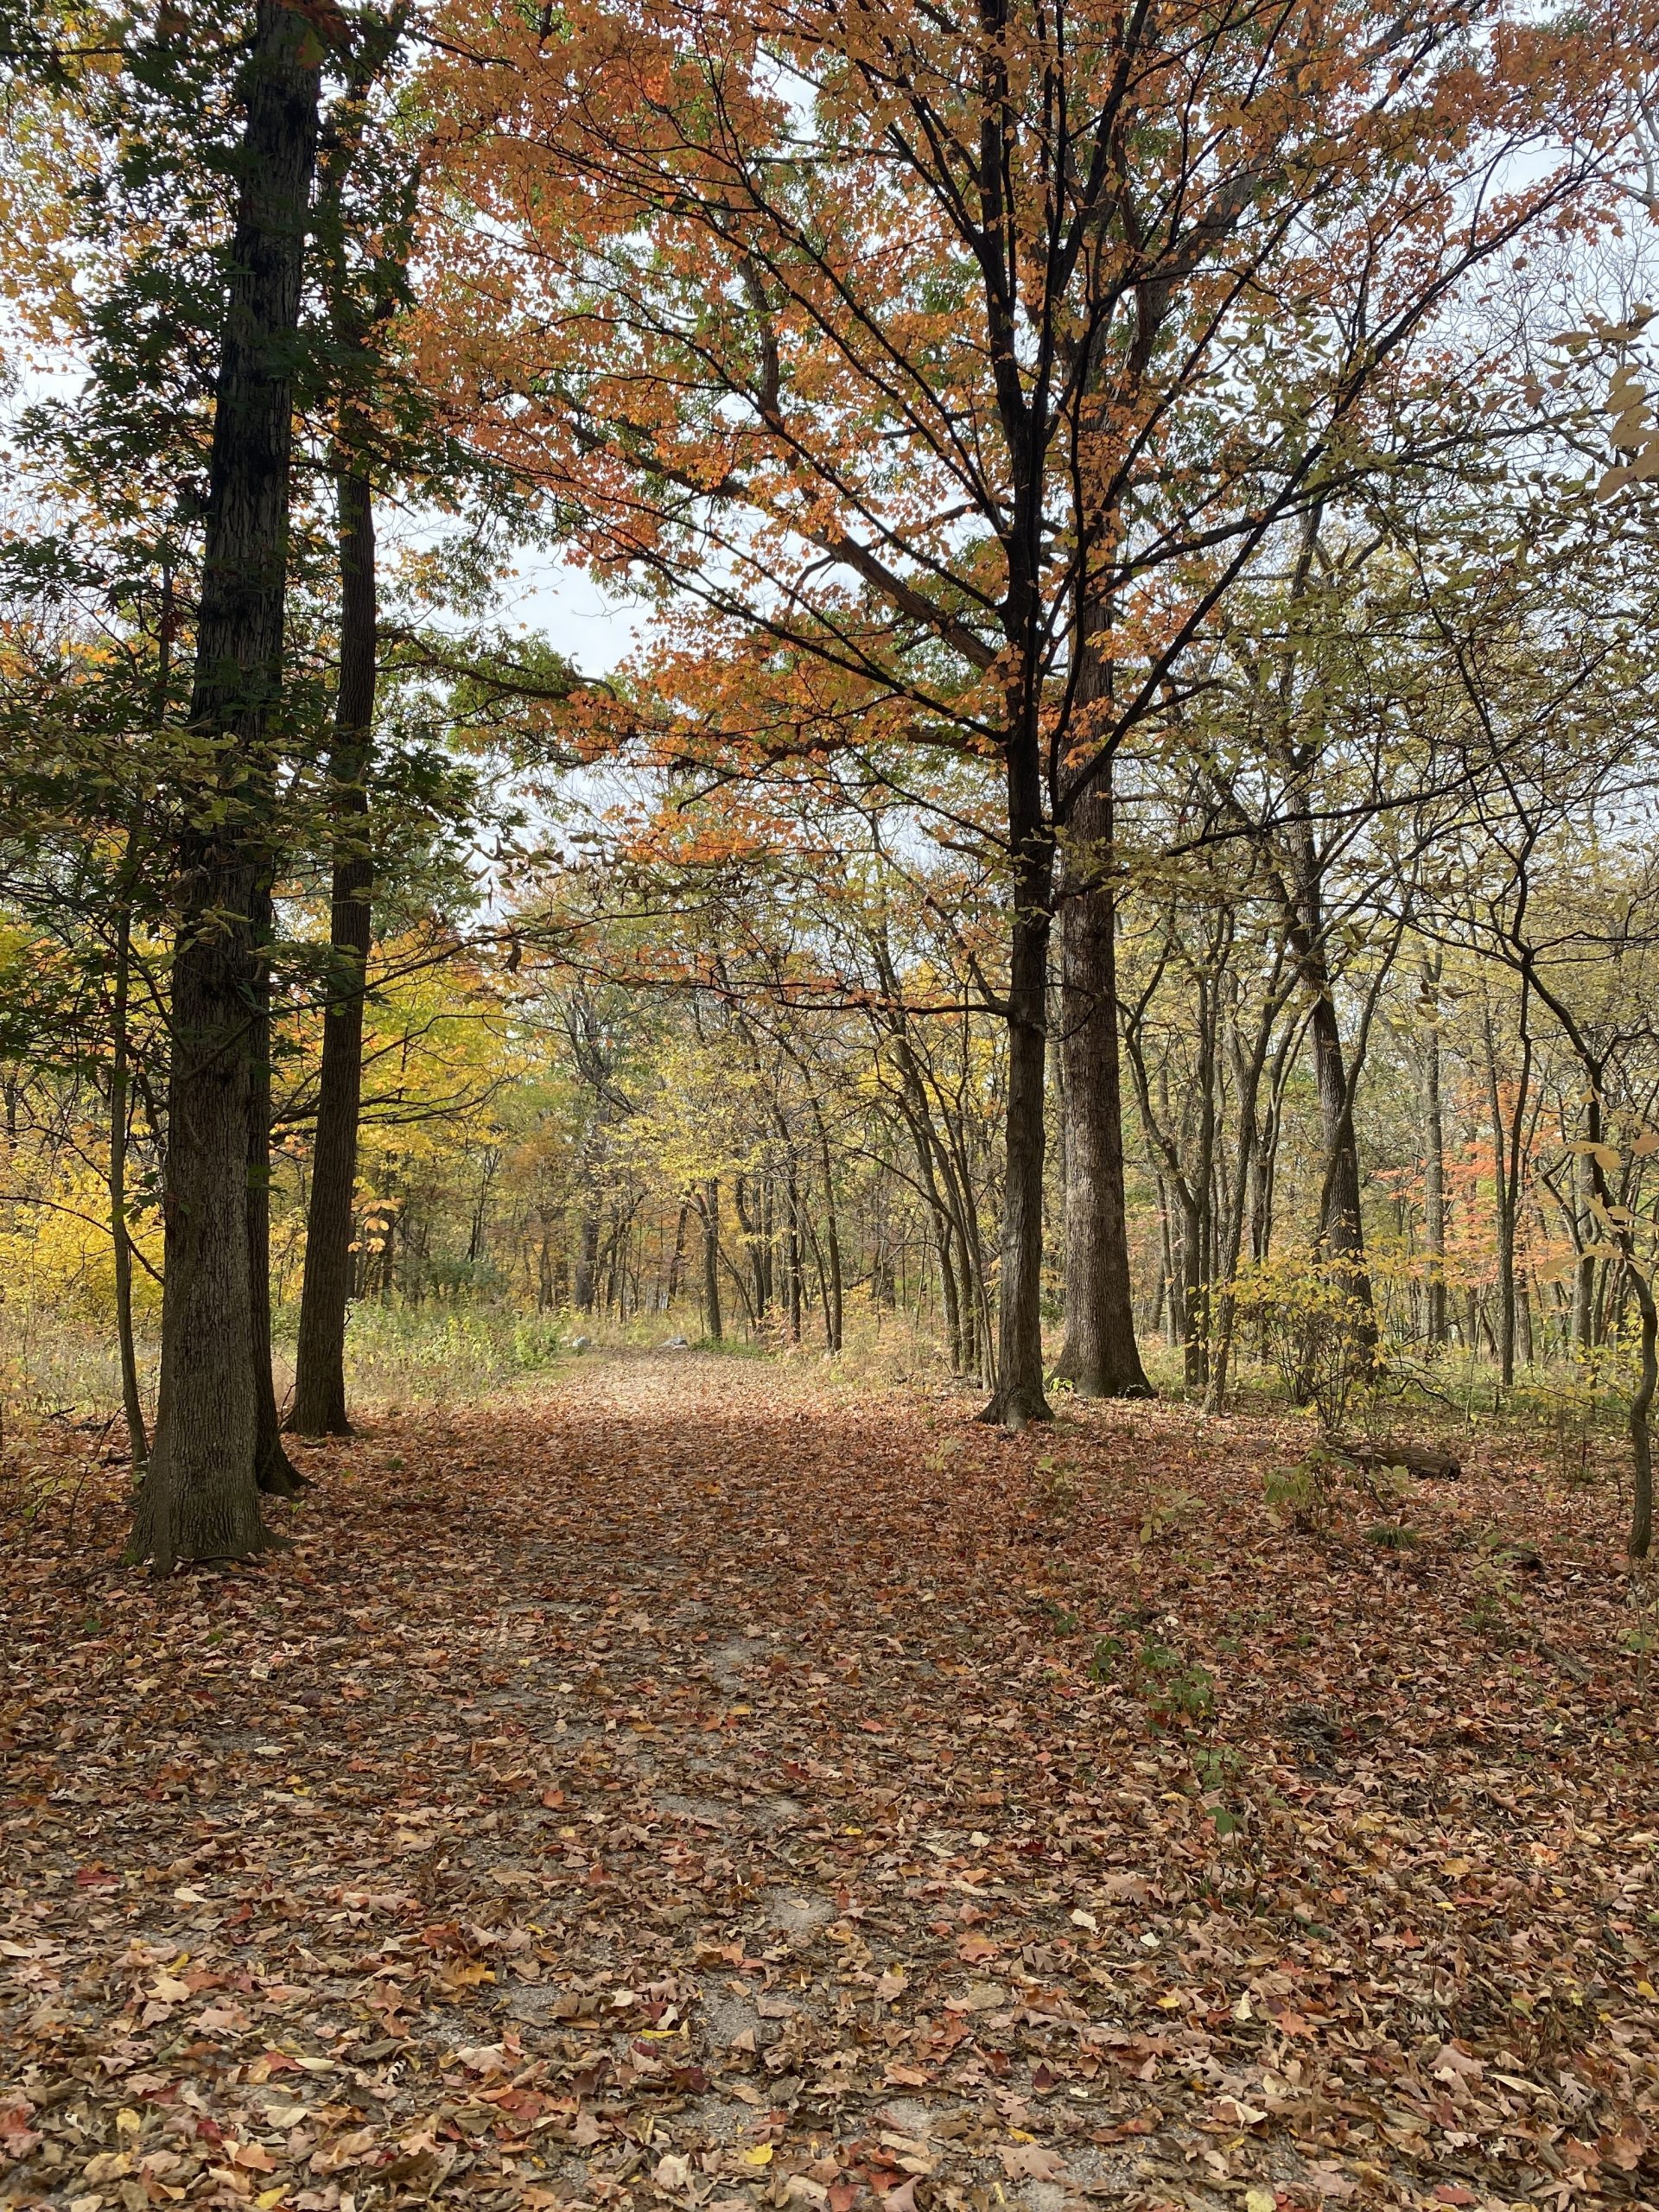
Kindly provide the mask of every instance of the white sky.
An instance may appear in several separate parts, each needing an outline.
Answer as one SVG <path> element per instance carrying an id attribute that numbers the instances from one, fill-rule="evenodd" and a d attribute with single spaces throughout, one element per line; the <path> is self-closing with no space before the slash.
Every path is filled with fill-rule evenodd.
<path id="1" fill-rule="evenodd" d="M 584 571 L 561 560 L 556 553 L 524 548 L 513 563 L 518 575 L 501 588 L 501 613 L 509 625 L 544 634 L 552 646 L 584 676 L 597 677 L 608 673 L 638 644 L 645 626 L 646 610 L 639 601 L 606 594 Z"/>

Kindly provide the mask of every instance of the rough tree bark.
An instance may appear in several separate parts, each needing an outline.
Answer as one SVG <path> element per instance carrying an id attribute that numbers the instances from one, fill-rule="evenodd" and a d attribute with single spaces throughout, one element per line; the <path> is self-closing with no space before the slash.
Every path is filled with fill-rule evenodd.
<path id="1" fill-rule="evenodd" d="M 346 1319 L 353 1285 L 353 1235 L 362 1077 L 365 986 L 372 938 L 372 866 L 367 842 L 367 766 L 378 676 L 378 619 L 372 488 L 365 474 L 346 465 L 338 477 L 338 535 L 340 577 L 340 661 L 329 780 L 339 826 L 333 861 L 328 995 L 324 1020 L 312 1182 L 298 1339 L 296 1393 L 288 1426 L 302 1435 L 350 1434 L 344 1372 Z"/>
<path id="2" fill-rule="evenodd" d="M 289 510 L 293 368 L 308 204 L 315 154 L 321 75 L 315 30 L 281 0 L 258 0 L 245 84 L 245 122 L 239 153 L 239 194 L 215 403 L 191 721 L 213 764 L 180 842 L 164 1216 L 167 1255 L 157 1431 L 137 1505 L 129 1555 L 164 1576 L 181 1560 L 251 1556 L 276 1541 L 263 1522 L 257 1475 L 258 1403 L 252 1370 L 248 1187 L 249 1130 L 258 987 L 254 930 L 270 779 L 264 732 L 281 682 Z"/>
<path id="3" fill-rule="evenodd" d="M 1047 961 L 1052 924 L 1054 844 L 1044 816 L 1037 742 L 1015 730 L 1007 742 L 1008 821 L 1014 876 L 1014 910 L 1007 1015 L 1008 1040 L 1005 1187 L 999 1307 L 998 1373 L 993 1399 L 978 1418 L 1017 1430 L 1052 1415 L 1045 1394 L 1040 1300 L 1047 1026 Z"/>
<path id="4" fill-rule="evenodd" d="M 1071 879 L 1062 906 L 1060 1016 L 1068 1110 L 1065 1148 L 1066 1335 L 1055 1372 L 1084 1397 L 1153 1395 L 1136 1344 L 1128 1241 L 1116 966 L 1116 899 L 1109 875 L 1113 823 L 1110 786 L 1103 775 L 1084 796 L 1073 811 L 1065 874 Z"/>

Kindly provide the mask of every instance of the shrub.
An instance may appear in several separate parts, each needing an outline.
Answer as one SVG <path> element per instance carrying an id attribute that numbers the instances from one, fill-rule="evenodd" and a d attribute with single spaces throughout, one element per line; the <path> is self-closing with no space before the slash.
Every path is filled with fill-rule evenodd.
<path id="1" fill-rule="evenodd" d="M 1340 1429 L 1356 1395 L 1375 1386 L 1382 1364 L 1374 1311 L 1362 1291 L 1363 1272 L 1351 1262 L 1338 1258 L 1317 1258 L 1294 1253 L 1273 1256 L 1243 1271 L 1233 1287 L 1239 1315 L 1256 1321 L 1267 1357 L 1277 1367 L 1294 1403 L 1313 1406 L 1327 1434 Z"/>

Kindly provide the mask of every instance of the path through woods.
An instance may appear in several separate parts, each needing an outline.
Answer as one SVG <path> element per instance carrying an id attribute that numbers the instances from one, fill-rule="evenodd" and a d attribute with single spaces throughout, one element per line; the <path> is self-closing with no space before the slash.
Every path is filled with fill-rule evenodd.
<path id="1" fill-rule="evenodd" d="M 1262 1428 L 1155 1407 L 1082 1408 L 1050 1433 L 1011 1440 L 969 1425 L 967 1399 L 853 1396 L 760 1363 L 663 1354 L 580 1362 L 535 1400 L 378 1424 L 353 1444 L 310 1450 L 301 1548 L 252 1571 L 154 1586 L 109 1565 L 122 1530 L 118 1472 L 101 1468 L 5 1549 L 9 1729 L 3 2038 L 16 2066 L 0 2117 L 10 2202 L 116 2208 L 183 2202 L 348 2212 L 409 2202 L 874 2206 L 1145 2204 L 1491 2203 L 1641 2196 L 1656 2107 L 1652 1729 L 1625 1652 L 1616 1497 L 1482 1471 L 1408 1502 L 1414 1548 L 1386 1549 L 1351 1515 L 1325 1540 L 1280 1530 L 1262 1511 L 1261 1473 L 1285 1447 Z"/>

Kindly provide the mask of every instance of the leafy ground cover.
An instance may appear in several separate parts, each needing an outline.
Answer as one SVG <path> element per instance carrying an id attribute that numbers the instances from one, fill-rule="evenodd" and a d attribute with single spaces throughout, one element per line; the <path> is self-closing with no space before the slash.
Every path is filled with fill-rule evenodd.
<path id="1" fill-rule="evenodd" d="M 536 1399 L 377 1424 L 351 1444 L 311 1449 L 296 1548 L 257 1570 L 150 1584 L 117 1568 L 123 1484 L 86 1433 L 60 1433 L 54 1502 L 6 1545 L 3 2173 L 5 2201 L 92 2211 L 181 2202 L 344 2212 L 410 2203 L 961 2208 L 1538 2204 L 1637 2199 L 1659 2179 L 1653 1729 L 1611 1491 L 1475 1455 L 1462 1483 L 1376 1492 L 1293 1471 L 1300 1450 L 1262 1419 L 1197 1424 L 1177 1408 L 1075 1407 L 1052 1431 L 1012 1439 L 970 1425 L 968 1401 L 916 1392 L 855 1398 L 760 1363 L 670 1352 L 585 1362 Z"/>

